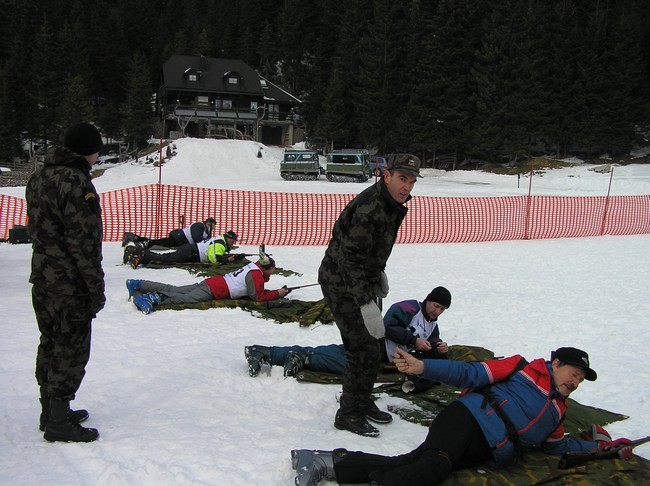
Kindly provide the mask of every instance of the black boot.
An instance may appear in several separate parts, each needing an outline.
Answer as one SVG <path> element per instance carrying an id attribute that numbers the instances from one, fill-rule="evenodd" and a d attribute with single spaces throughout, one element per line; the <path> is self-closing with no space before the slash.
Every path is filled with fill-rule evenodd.
<path id="1" fill-rule="evenodd" d="M 270 348 L 265 346 L 255 345 L 245 347 L 245 356 L 247 360 L 249 369 L 249 375 L 253 377 L 257 376 L 259 373 L 263 364 L 271 364 L 271 359 Z"/>
<path id="2" fill-rule="evenodd" d="M 296 470 L 295 485 L 300 486 L 316 486 L 320 483 L 321 479 L 332 480 L 336 480 L 334 465 L 344 457 L 347 453 L 347 449 L 336 449 L 332 451 L 297 449 L 291 451 L 292 464 L 292 468 Z"/>
<path id="3" fill-rule="evenodd" d="M 336 414 L 334 425 L 338 430 L 346 430 L 362 436 L 373 437 L 379 436 L 379 430 L 372 426 L 367 420 L 364 412 L 360 411 L 358 400 L 354 397 L 348 395 L 344 392 L 341 397 L 340 402 L 340 407 Z"/>
<path id="4" fill-rule="evenodd" d="M 48 420 L 45 429 L 44 438 L 51 442 L 59 441 L 66 442 L 91 442 L 95 440 L 99 437 L 98 431 L 93 428 L 85 428 L 78 424 L 71 421 L 69 417 L 69 401 L 50 399 L 50 411 Z"/>
<path id="5" fill-rule="evenodd" d="M 283 365 L 284 369 L 284 376 L 289 377 L 293 377 L 297 375 L 308 363 L 308 357 L 307 353 L 295 351 L 290 351 L 287 355 L 287 357 Z"/>
<path id="6" fill-rule="evenodd" d="M 380 410 L 377 406 L 371 397 L 369 400 L 361 404 L 360 408 L 366 419 L 367 419 L 376 423 L 385 424 L 392 422 L 392 416 L 390 413 Z"/>
<path id="7" fill-rule="evenodd" d="M 49 419 L 50 403 L 49 398 L 43 396 L 40 400 L 42 406 L 42 410 L 40 416 L 39 430 L 44 432 Z M 73 423 L 81 423 L 89 418 L 89 414 L 86 410 L 82 409 L 78 410 L 74 410 L 68 409 L 68 416 L 69 420 Z"/>

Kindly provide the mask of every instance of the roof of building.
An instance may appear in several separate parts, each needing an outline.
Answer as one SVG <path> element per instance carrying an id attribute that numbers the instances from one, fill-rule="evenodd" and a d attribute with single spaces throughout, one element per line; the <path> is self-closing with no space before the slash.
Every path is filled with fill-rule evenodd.
<path id="1" fill-rule="evenodd" d="M 174 90 L 213 93 L 217 92 L 247 94 L 263 96 L 264 92 L 260 78 L 256 71 L 241 60 L 233 59 L 210 58 L 199 56 L 172 55 L 162 66 L 162 84 L 169 90 Z M 196 74 L 196 80 L 191 79 L 191 74 Z M 236 79 L 236 84 L 230 81 Z"/>

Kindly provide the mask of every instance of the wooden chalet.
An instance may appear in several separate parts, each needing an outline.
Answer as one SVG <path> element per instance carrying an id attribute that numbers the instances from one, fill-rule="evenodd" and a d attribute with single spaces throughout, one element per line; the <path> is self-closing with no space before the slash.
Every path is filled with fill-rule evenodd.
<path id="1" fill-rule="evenodd" d="M 157 93 L 157 108 L 164 126 L 164 138 L 176 138 L 187 136 L 202 138 L 239 138 L 253 140 L 269 145 L 291 145 L 297 141 L 297 129 L 300 124 L 299 114 L 300 100 L 264 78 L 242 60 L 210 58 L 198 56 L 174 55 L 163 64 L 160 77 L 160 86 Z"/>

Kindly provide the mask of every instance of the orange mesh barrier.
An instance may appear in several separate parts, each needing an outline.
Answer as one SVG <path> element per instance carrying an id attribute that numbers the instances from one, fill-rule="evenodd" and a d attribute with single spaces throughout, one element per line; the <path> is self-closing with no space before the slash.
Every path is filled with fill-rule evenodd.
<path id="1" fill-rule="evenodd" d="M 105 241 L 121 241 L 125 230 L 149 237 L 166 236 L 170 231 L 214 216 L 219 231 L 234 230 L 240 235 L 242 244 L 256 245 L 260 244 L 297 246 L 304 245 L 327 245 L 332 228 L 340 212 L 355 195 L 351 194 L 311 194 L 238 191 L 151 184 L 101 194 Z M 477 198 L 416 196 L 407 204 L 409 210 L 398 235 L 397 243 L 441 243 L 596 236 L 602 234 L 615 235 L 650 234 L 650 195 L 635 196 L 600 196 L 578 197 L 552 196 L 514 196 Z M 0 239 L 7 240 L 10 227 L 26 224 L 26 207 L 24 199 L 0 195 Z"/>
<path id="2" fill-rule="evenodd" d="M 6 195 L 0 194 L 0 240 L 7 240 L 9 237 L 9 230 L 17 225 L 27 225 L 26 203 L 25 199 L 15 197 Z"/>

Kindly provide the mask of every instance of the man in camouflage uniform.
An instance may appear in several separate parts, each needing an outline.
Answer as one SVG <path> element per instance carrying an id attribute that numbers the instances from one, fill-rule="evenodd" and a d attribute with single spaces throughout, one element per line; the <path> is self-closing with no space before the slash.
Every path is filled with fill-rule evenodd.
<path id="1" fill-rule="evenodd" d="M 384 324 L 377 300 L 387 296 L 388 286 L 384 270 L 402 221 L 408 211 L 404 204 L 411 198 L 410 193 L 419 175 L 420 160 L 411 154 L 395 154 L 390 157 L 387 169 L 380 180 L 354 198 L 343 210 L 334 226 L 330 242 L 319 270 L 319 280 L 325 299 L 331 310 L 341 334 L 347 361 L 342 380 L 342 393 L 334 424 L 336 428 L 367 436 L 378 436 L 379 432 L 367 419 L 379 423 L 388 423 L 393 420 L 389 413 L 379 410 L 372 399 L 371 394 L 377 374 L 380 359 L 379 339 L 384 336 Z"/>
<path id="2" fill-rule="evenodd" d="M 68 128 L 64 138 L 64 147 L 55 150 L 29 180 L 26 189 L 27 211 L 33 248 L 31 277 L 33 306 L 41 335 L 36 358 L 36 377 L 40 390 L 42 409 L 40 427 L 47 441 L 91 442 L 99 436 L 96 429 L 82 427 L 78 424 L 89 417 L 85 410 L 70 410 L 69 404 L 74 398 L 83 378 L 90 353 L 92 320 L 105 305 L 104 274 L 101 264 L 103 232 L 99 197 L 91 181 L 90 168 L 97 159 L 103 142 L 99 132 L 92 124 L 80 123 Z"/>

